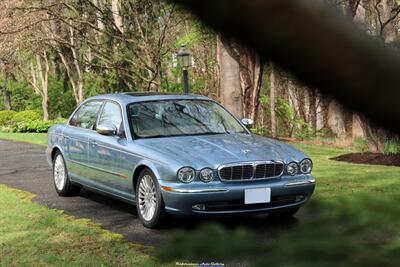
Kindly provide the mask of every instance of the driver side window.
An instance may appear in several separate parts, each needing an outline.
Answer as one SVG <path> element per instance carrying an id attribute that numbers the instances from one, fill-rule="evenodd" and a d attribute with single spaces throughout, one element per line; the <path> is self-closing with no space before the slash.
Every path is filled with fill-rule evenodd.
<path id="1" fill-rule="evenodd" d="M 93 127 L 96 121 L 98 113 L 100 109 L 103 102 L 101 101 L 93 101 L 86 103 L 79 108 L 79 109 L 70 120 L 70 125 L 72 126 L 79 127 L 87 129 L 93 129 Z"/>

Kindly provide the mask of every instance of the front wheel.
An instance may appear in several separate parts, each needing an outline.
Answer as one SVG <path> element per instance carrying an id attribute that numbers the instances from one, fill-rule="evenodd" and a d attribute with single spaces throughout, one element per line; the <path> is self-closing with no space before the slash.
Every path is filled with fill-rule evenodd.
<path id="1" fill-rule="evenodd" d="M 71 183 L 69 179 L 68 173 L 64 159 L 62 155 L 59 151 L 57 151 L 54 157 L 53 166 L 53 178 L 56 191 L 60 196 L 70 196 L 76 194 L 80 191 L 80 187 Z"/>
<path id="2" fill-rule="evenodd" d="M 138 180 L 136 188 L 136 202 L 137 212 L 140 219 L 143 225 L 148 228 L 156 228 L 161 226 L 166 215 L 164 208 L 164 204 L 158 184 L 157 180 L 152 172 L 146 169 L 141 172 Z"/>

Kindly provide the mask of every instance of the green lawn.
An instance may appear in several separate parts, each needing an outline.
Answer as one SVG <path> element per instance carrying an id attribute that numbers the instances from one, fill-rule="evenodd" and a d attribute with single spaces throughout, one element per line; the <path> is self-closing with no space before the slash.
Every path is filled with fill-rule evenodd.
<path id="1" fill-rule="evenodd" d="M 314 161 L 314 175 L 317 179 L 317 188 L 312 202 L 298 216 L 309 221 L 296 228 L 297 234 L 289 231 L 275 247 L 288 251 L 287 259 L 294 257 L 304 257 L 304 263 L 298 266 L 314 266 L 307 261 L 307 255 L 314 255 L 318 250 L 322 266 L 324 262 L 332 262 L 332 266 L 356 266 L 364 261 L 346 258 L 340 254 L 347 249 L 359 257 L 368 259 L 372 265 L 381 263 L 381 259 L 396 259 L 392 255 L 399 251 L 399 242 L 388 240 L 387 236 L 399 236 L 398 231 L 388 229 L 399 229 L 400 215 L 397 203 L 400 190 L 400 167 L 352 164 L 328 160 L 332 157 L 351 152 L 351 149 L 336 148 L 331 146 L 303 144 L 291 144 L 307 153 Z M 80 266 L 141 265 L 155 265 L 154 258 L 143 252 L 144 248 L 125 241 L 119 236 L 106 231 L 86 220 L 77 219 L 64 215 L 59 211 L 49 209 L 31 202 L 31 194 L 0 186 L 0 265 L 72 265 Z M 187 244 L 188 233 L 183 234 L 167 246 L 171 250 L 161 250 L 168 255 L 167 261 L 174 261 L 176 257 L 182 259 L 198 259 L 198 249 L 186 250 L 189 246 L 196 244 L 209 246 L 209 240 L 201 241 L 204 236 L 210 236 L 209 232 L 199 231 L 197 235 L 200 240 L 190 239 Z M 0 138 L 46 145 L 46 134 L 28 134 L 0 133 Z M 365 234 L 369 239 L 370 231 L 373 238 L 379 237 L 378 244 L 384 243 L 384 247 L 375 248 L 363 242 Z M 221 234 L 221 242 L 233 234 L 225 229 L 214 229 L 216 238 Z M 325 236 L 325 243 L 320 245 L 320 236 Z M 388 260 L 389 266 L 399 263 Z M 268 260 L 275 259 L 270 255 L 265 254 Z M 275 263 L 285 262 L 280 257 Z M 359 233 L 353 229 L 366 229 Z M 173 253 L 182 250 L 183 255 Z M 389 258 L 377 253 L 386 253 Z M 192 232 L 189 236 L 195 236 L 197 232 Z M 220 258 L 212 255 L 211 260 Z M 265 249 L 273 250 L 267 244 Z M 332 251 L 330 255 L 325 255 L 327 251 Z M 337 258 L 344 262 L 335 262 Z M 312 246 L 304 246 L 304 242 Z M 239 232 L 239 239 L 243 235 Z"/>
<path id="2" fill-rule="evenodd" d="M 313 175 L 317 178 L 317 187 L 314 198 L 330 198 L 336 196 L 347 196 L 359 193 L 368 193 L 372 196 L 385 195 L 399 195 L 400 191 L 400 167 L 392 167 L 375 165 L 357 164 L 353 164 L 329 160 L 329 158 L 351 152 L 349 149 L 341 149 L 328 146 L 303 144 L 294 144 L 294 146 L 304 151 L 313 159 L 314 165 Z"/>
<path id="3" fill-rule="evenodd" d="M 35 204 L 31 200 L 34 195 L 0 185 L 0 266 L 158 266 L 148 254 L 151 249 L 125 241 L 121 235 L 115 234 L 102 229 L 88 220 L 75 218 L 64 214 L 60 211 L 51 209 Z"/>
<path id="4" fill-rule="evenodd" d="M 4 139 L 16 141 L 21 142 L 25 142 L 42 145 L 46 146 L 47 144 L 47 134 L 45 133 L 10 133 L 0 132 L 0 139 Z"/>

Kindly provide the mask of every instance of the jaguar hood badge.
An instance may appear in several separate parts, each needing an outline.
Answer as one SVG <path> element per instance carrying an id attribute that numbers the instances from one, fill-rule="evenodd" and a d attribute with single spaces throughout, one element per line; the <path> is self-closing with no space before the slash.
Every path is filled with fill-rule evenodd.
<path id="1" fill-rule="evenodd" d="M 251 153 L 250 152 L 252 151 L 248 149 L 245 149 L 241 151 L 245 154 Z"/>

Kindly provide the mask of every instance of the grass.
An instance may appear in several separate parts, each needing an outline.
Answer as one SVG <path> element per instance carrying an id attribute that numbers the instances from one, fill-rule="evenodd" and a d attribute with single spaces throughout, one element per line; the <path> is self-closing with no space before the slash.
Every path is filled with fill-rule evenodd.
<path id="1" fill-rule="evenodd" d="M 105 230 L 85 219 L 79 219 L 63 214 L 62 211 L 54 210 L 35 204 L 31 200 L 35 195 L 0 185 L 0 266 L 158 266 L 151 256 L 149 256 L 150 249 L 124 240 L 122 236 Z"/>
<path id="2" fill-rule="evenodd" d="M 386 195 L 387 196 L 400 195 L 400 167 L 392 167 L 375 165 L 359 164 L 353 164 L 330 160 L 328 159 L 346 153 L 353 152 L 345 149 L 319 145 L 301 144 L 291 144 L 304 151 L 313 159 L 314 165 L 313 175 L 317 178 L 317 187 L 314 198 L 330 198 L 338 196 L 347 196 L 359 193 L 368 193 L 373 197 Z"/>
<path id="3" fill-rule="evenodd" d="M 311 202 L 297 215 L 303 222 L 272 243 L 268 239 L 254 244 L 251 229 L 239 229 L 234 231 L 216 226 L 174 235 L 171 240 L 160 252 L 158 257 L 168 263 L 177 259 L 192 261 L 236 260 L 250 255 L 256 262 L 250 259 L 244 260 L 260 266 L 270 265 L 281 266 L 399 266 L 400 260 L 397 256 L 400 252 L 400 210 L 398 205 L 400 189 L 400 168 L 383 166 L 347 163 L 329 160 L 329 158 L 355 151 L 324 145 L 302 144 L 291 144 L 307 153 L 313 159 L 314 165 L 313 175 L 317 178 L 317 187 Z M 154 259 L 143 252 L 143 248 L 123 240 L 121 236 L 106 231 L 86 220 L 78 220 L 74 218 L 32 203 L 30 194 L 0 186 L 0 265 L 74 265 L 78 266 L 141 265 L 155 265 Z M 46 144 L 46 134 L 8 134 L 0 133 L 0 138 L 37 143 L 42 145 Z M 230 245 L 230 250 L 220 249 Z M 213 242 L 209 242 L 209 236 L 213 236 Z M 198 251 L 202 251 L 200 260 Z"/>
<path id="4" fill-rule="evenodd" d="M 47 134 L 45 133 L 12 133 L 0 132 L 0 139 L 13 140 L 11 141 L 25 142 L 42 145 L 45 146 L 47 145 Z"/>

